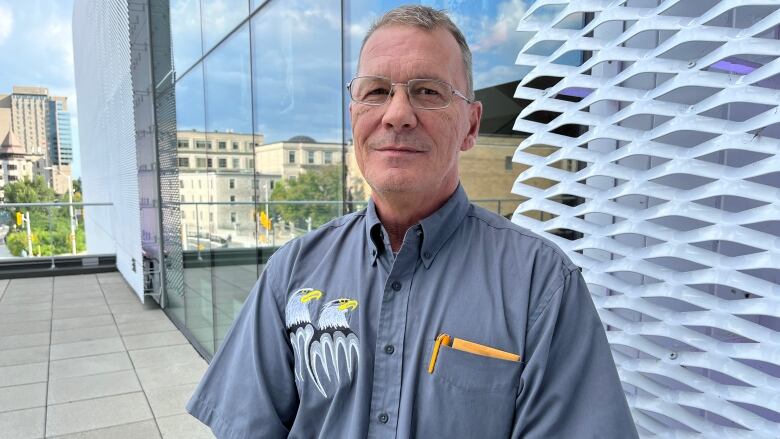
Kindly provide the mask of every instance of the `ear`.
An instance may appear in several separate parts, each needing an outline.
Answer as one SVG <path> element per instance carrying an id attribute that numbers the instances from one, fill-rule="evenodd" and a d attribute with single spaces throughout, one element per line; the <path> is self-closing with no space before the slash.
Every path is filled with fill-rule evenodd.
<path id="1" fill-rule="evenodd" d="M 482 112 L 482 102 L 477 101 L 469 105 L 469 129 L 460 148 L 461 151 L 467 151 L 475 146 L 477 137 L 478 136 Z"/>

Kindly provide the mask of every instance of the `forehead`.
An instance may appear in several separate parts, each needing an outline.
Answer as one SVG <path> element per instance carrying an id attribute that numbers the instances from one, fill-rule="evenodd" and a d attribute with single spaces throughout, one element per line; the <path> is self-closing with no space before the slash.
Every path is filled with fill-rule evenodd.
<path id="1" fill-rule="evenodd" d="M 390 77 L 394 81 L 406 80 L 414 78 L 433 78 L 459 83 L 463 70 L 460 48 L 452 35 L 445 28 L 438 28 L 432 31 L 415 27 L 393 25 L 377 29 L 366 42 L 361 53 L 358 71 L 358 75 L 378 75 Z"/>

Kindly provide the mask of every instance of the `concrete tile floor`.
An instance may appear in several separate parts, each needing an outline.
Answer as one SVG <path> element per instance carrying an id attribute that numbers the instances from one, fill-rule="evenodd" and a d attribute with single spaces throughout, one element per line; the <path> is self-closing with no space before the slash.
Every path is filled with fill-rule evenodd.
<path id="1" fill-rule="evenodd" d="M 141 303 L 117 272 L 105 274 L 26 279 L 0 280 L 0 439 L 95 439 L 214 438 L 209 430 L 185 412 L 184 406 L 206 368 L 205 362 L 159 308 Z"/>

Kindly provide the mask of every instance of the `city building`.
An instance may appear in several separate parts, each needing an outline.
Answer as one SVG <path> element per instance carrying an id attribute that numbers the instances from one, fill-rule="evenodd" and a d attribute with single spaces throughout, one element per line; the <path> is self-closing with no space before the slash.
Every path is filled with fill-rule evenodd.
<path id="1" fill-rule="evenodd" d="M 30 160 L 30 156 L 27 155 L 24 148 L 12 130 L 9 130 L 0 144 L 0 201 L 4 200 L 4 193 L 3 189 L 6 184 L 19 181 L 32 175 L 33 169 L 33 164 Z"/>
<path id="2" fill-rule="evenodd" d="M 71 124 L 71 120 L 66 97 L 61 97 L 55 96 L 50 98 L 49 102 L 49 135 L 48 142 L 49 146 L 48 155 L 50 163 L 55 166 L 62 166 L 71 164 L 73 159 Z"/>
<path id="3" fill-rule="evenodd" d="M 11 96 L 11 108 L 12 122 L 11 127 L 19 137 L 28 155 L 46 156 L 49 144 L 48 134 L 51 117 L 48 89 L 41 87 L 32 87 L 14 86 Z"/>
<path id="4" fill-rule="evenodd" d="M 73 147 L 72 142 L 71 119 L 68 109 L 67 97 L 51 96 L 48 103 L 48 147 L 46 163 L 52 169 L 46 169 L 47 180 L 56 193 L 62 194 L 67 193 L 72 173 L 71 165 L 73 158 Z"/>
<path id="5" fill-rule="evenodd" d="M 343 147 L 342 143 L 321 143 L 308 136 L 293 136 L 289 140 L 259 145 L 255 150 L 255 154 L 258 172 L 265 173 L 279 173 L 282 179 L 292 179 L 297 177 L 303 172 L 323 166 L 341 165 Z"/>
<path id="6" fill-rule="evenodd" d="M 5 137 L 12 130 L 20 143 L 28 159 L 33 165 L 29 173 L 21 176 L 30 179 L 35 175 L 44 176 L 56 193 L 62 194 L 68 191 L 68 179 L 71 174 L 72 150 L 72 140 L 70 114 L 68 110 L 66 97 L 50 96 L 47 88 L 41 87 L 13 86 L 11 95 L 0 95 L 0 136 Z"/>

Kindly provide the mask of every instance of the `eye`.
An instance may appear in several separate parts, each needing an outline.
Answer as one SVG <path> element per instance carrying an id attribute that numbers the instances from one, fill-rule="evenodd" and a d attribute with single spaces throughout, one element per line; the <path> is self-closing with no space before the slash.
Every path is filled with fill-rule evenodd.
<path id="1" fill-rule="evenodd" d="M 420 87 L 415 90 L 416 95 L 436 96 L 440 94 L 440 92 L 434 89 L 425 87 Z"/>
<path id="2" fill-rule="evenodd" d="M 377 87 L 378 88 L 369 89 L 365 95 L 368 96 L 375 96 L 380 95 L 378 96 L 386 95 L 390 92 L 387 88 Z"/>

